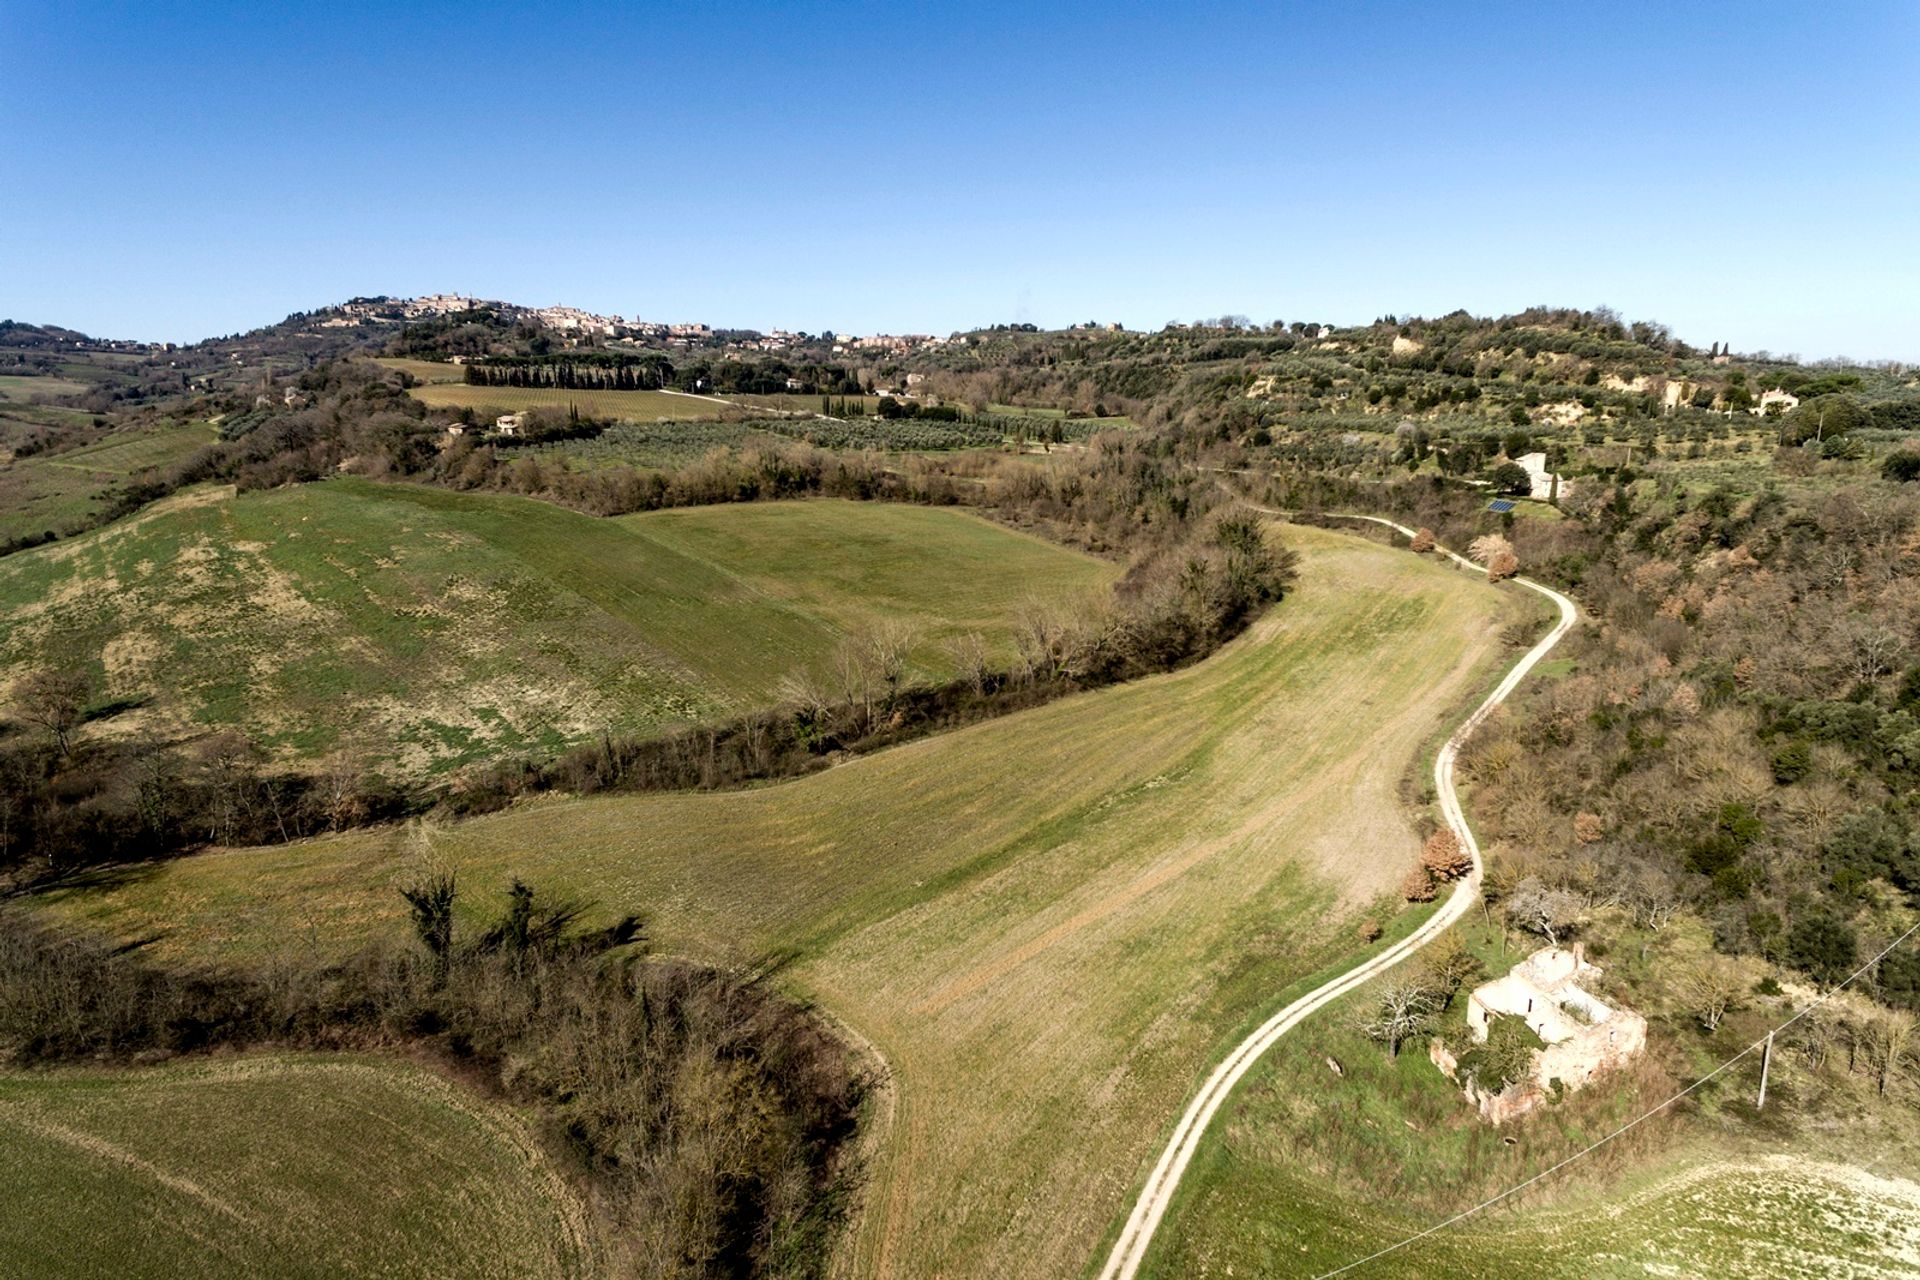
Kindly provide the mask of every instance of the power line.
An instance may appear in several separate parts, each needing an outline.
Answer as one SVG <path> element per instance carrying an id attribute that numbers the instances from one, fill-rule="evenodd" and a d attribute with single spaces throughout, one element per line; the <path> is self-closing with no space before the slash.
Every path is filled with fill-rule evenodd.
<path id="1" fill-rule="evenodd" d="M 1772 1036 L 1792 1025 L 1880 963 L 1882 959 L 1920 930 L 1920 923 L 1916 923 L 1842 981 L 1823 993 L 1763 1036 L 1675 1094 L 1587 1146 L 1546 1169 L 1472 1207 L 1362 1258 L 1316 1276 L 1314 1280 L 1330 1280 L 1408 1247 L 1518 1194 L 1553 1175 L 1670 1107 L 1764 1046 Z"/>

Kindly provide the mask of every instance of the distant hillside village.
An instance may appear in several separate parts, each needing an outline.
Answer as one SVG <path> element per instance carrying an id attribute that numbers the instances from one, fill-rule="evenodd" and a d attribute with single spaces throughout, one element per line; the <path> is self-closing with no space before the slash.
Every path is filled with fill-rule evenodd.
<path id="1" fill-rule="evenodd" d="M 333 329 L 406 324 L 486 311 L 509 321 L 531 321 L 561 335 L 571 345 L 583 336 L 607 339 L 616 346 L 623 341 L 684 349 L 711 347 L 726 351 L 784 352 L 806 344 L 829 345 L 834 354 L 857 352 L 903 355 L 920 349 L 967 341 L 964 336 L 827 333 L 815 335 L 779 329 L 767 333 L 751 330 L 718 330 L 706 323 L 666 323 L 595 313 L 571 306 L 528 307 L 453 293 L 428 295 L 414 298 L 357 297 L 317 315 L 319 328 Z"/>

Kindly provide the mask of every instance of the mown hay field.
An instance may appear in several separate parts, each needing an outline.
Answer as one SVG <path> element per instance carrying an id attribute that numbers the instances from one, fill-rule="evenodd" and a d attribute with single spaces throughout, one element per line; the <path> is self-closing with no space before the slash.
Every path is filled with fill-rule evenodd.
<path id="1" fill-rule="evenodd" d="M 215 439 L 212 429 L 202 422 L 124 431 L 88 446 L 61 453 L 12 459 L 0 466 L 0 539 L 69 529 L 95 519 L 104 507 L 105 490 L 147 467 L 163 467 L 184 457 Z"/>
<path id="2" fill-rule="evenodd" d="M 544 408 L 566 411 L 572 408 L 587 416 L 640 421 L 714 419 L 732 407 L 724 401 L 696 395 L 652 390 L 627 391 L 471 386 L 461 382 L 416 386 L 408 393 L 432 408 L 472 408 L 490 415 Z"/>
<path id="3" fill-rule="evenodd" d="M 101 700 L 132 708 L 92 731 L 149 726 L 176 733 L 239 726 L 284 759 L 311 758 L 348 747 L 398 776 L 420 777 L 520 748 L 547 751 L 607 729 L 645 731 L 772 703 L 788 674 L 825 671 L 844 637 L 886 616 L 915 625 L 914 671 L 934 677 L 951 671 L 948 641 L 971 630 L 1006 652 L 1015 615 L 1030 593 L 1070 599 L 1106 592 L 1114 566 L 954 510 L 834 501 L 729 506 L 602 520 L 527 499 L 342 479 L 236 497 L 220 489 L 184 494 L 89 536 L 0 560 L 0 668 L 14 674 L 55 663 L 86 662 L 101 677 Z"/>
<path id="4" fill-rule="evenodd" d="M 1398 788 L 1408 769 L 1509 660 L 1498 633 L 1530 606 L 1479 577 L 1347 535 L 1298 527 L 1283 534 L 1304 555 L 1299 589 L 1219 655 L 1183 671 L 1079 696 L 846 763 L 819 775 L 749 791 L 547 800 L 451 827 L 372 830 L 280 847 L 213 852 L 154 867 L 111 887 L 68 890 L 43 901 L 62 917 L 129 937 L 161 932 L 157 950 L 182 958 L 340 947 L 405 930 L 398 887 L 431 865 L 455 868 L 472 911 L 488 909 L 510 877 L 594 900 L 602 913 L 646 912 L 659 947 L 729 963 L 785 955 L 784 981 L 830 1010 L 886 1057 L 894 1089 L 847 1262 L 857 1275 L 1059 1276 L 1080 1271 L 1127 1202 L 1190 1090 L 1228 1045 L 1310 975 L 1361 950 L 1353 930 L 1361 913 L 1400 911 L 1394 888 L 1418 850 Z"/>
<path id="5" fill-rule="evenodd" d="M 0 1168 L 4 1168 L 5 1208 L 0 1213 L 0 1275 L 54 1279 L 143 1276 L 278 1276 L 565 1277 L 598 1274 L 601 1259 L 584 1207 L 517 1115 L 419 1067 L 363 1057 L 266 1055 L 127 1069 L 78 1069 L 0 1073 Z"/>

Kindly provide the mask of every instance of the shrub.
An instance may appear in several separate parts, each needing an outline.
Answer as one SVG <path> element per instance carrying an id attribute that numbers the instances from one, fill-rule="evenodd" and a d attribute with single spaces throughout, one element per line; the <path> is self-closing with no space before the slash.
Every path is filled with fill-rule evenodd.
<path id="1" fill-rule="evenodd" d="M 1889 455 L 1881 462 L 1881 473 L 1885 479 L 1899 483 L 1911 482 L 1920 479 L 1920 451 L 1907 449 Z"/>
<path id="2" fill-rule="evenodd" d="M 1431 834 L 1424 843 L 1421 859 L 1421 868 L 1435 882 L 1448 882 L 1466 875 L 1472 870 L 1472 859 L 1452 830 L 1443 828 Z"/>

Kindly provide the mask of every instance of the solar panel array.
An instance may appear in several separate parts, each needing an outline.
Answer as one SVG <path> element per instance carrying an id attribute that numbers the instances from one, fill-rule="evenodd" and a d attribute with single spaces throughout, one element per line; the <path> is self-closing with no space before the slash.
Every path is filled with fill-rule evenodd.
<path id="1" fill-rule="evenodd" d="M 1513 500 L 1505 499 L 1495 499 L 1488 504 L 1487 511 L 1498 514 L 1505 514 L 1513 511 L 1517 505 Z"/>

